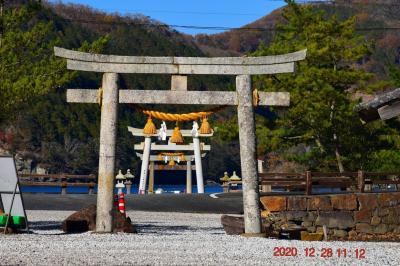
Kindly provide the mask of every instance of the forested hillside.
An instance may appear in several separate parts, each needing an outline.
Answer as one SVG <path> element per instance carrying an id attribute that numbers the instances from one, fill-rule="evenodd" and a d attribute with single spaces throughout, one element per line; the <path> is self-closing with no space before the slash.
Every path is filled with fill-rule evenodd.
<path id="1" fill-rule="evenodd" d="M 309 47 L 309 58 L 299 65 L 299 74 L 254 79 L 255 86 L 261 90 L 279 90 L 292 92 L 292 107 L 288 112 L 257 108 L 258 156 L 268 155 L 269 169 L 285 171 L 312 169 L 349 169 L 392 170 L 400 163 L 398 122 L 376 123 L 363 127 L 352 110 L 358 100 L 355 96 L 399 86 L 400 41 L 399 4 L 388 1 L 336 1 L 332 4 L 314 4 L 296 13 L 297 5 L 291 3 L 292 12 L 282 8 L 241 29 L 213 35 L 199 35 L 192 37 L 175 31 L 162 23 L 140 15 L 123 16 L 116 14 L 107 14 L 84 6 L 41 3 L 34 1 L 15 0 L 6 2 L 2 18 L 0 78 L 2 108 L 0 114 L 0 150 L 17 154 L 22 171 L 40 167 L 52 173 L 64 172 L 84 174 L 97 173 L 100 108 L 95 104 L 67 104 L 65 97 L 66 88 L 100 88 L 101 74 L 68 71 L 63 60 L 54 58 L 52 49 L 54 45 L 72 49 L 110 54 L 163 56 L 167 55 L 190 56 L 262 55 L 291 52 Z M 217 180 L 226 171 L 239 170 L 239 157 L 236 112 L 232 107 L 210 118 L 211 125 L 218 129 L 211 141 L 212 150 L 204 162 L 206 178 Z M 129 106 L 120 104 L 117 152 L 117 168 L 126 169 L 130 167 L 137 176 L 139 165 L 133 150 L 134 139 L 127 130 L 127 126 L 144 127 L 146 117 Z M 130 89 L 168 89 L 170 85 L 169 75 L 122 75 L 120 87 Z M 204 90 L 233 90 L 234 77 L 189 77 L 189 89 Z M 158 110 L 176 112 L 197 111 L 208 107 L 176 106 L 156 106 Z M 183 174 L 165 182 L 182 181 Z M 191 128 L 188 123 L 182 128 Z"/>
<path id="2" fill-rule="evenodd" d="M 65 88 L 99 88 L 101 81 L 101 74 L 76 72 L 68 83 L 51 91 L 43 96 L 31 97 L 27 102 L 15 109 L 2 119 L 0 141 L 2 149 L 9 150 L 25 161 L 25 168 L 38 166 L 52 172 L 61 172 L 85 174 L 97 172 L 100 107 L 95 104 L 67 104 L 65 98 Z M 79 49 L 97 41 L 100 45 L 101 52 L 108 54 L 165 56 L 165 55 L 186 56 L 200 56 L 205 55 L 192 42 L 183 35 L 143 16 L 133 16 L 125 17 L 103 13 L 84 6 L 56 4 L 52 5 L 46 4 L 33 11 L 34 15 L 23 26 L 28 26 L 40 22 L 51 23 L 49 34 L 58 36 L 56 45 L 70 49 Z M 138 171 L 138 158 L 134 155 L 133 146 L 135 141 L 127 130 L 127 126 L 143 127 L 146 117 L 126 105 L 119 105 L 119 120 L 117 154 L 117 168 L 125 169 L 130 168 Z M 122 75 L 120 87 L 130 89 L 169 89 L 171 79 L 166 75 Z M 204 162 L 209 169 L 208 174 L 215 177 L 225 170 L 224 159 L 228 166 L 237 169 L 238 158 L 226 159 L 234 155 L 235 148 L 214 144 L 211 156 L 213 160 Z M 202 78 L 189 78 L 189 87 L 201 90 L 208 89 L 227 89 L 230 78 L 200 77 Z M 172 106 L 158 106 L 161 110 L 176 111 L 199 110 L 186 106 L 176 107 Z M 14 1 L 14 5 L 6 6 L 5 14 L 11 16 L 12 8 L 25 1 Z M 189 123 L 183 127 L 190 127 Z"/>
<path id="3" fill-rule="evenodd" d="M 380 75 L 380 77 L 385 78 L 389 75 L 389 65 L 392 64 L 400 65 L 400 16 L 400 2 L 397 0 L 333 0 L 326 3 L 320 3 L 323 1 L 316 1 L 310 4 L 315 9 L 325 10 L 328 16 L 334 14 L 341 19 L 345 19 L 355 16 L 356 20 L 356 33 L 363 36 L 373 45 L 374 49 L 372 55 L 361 62 L 365 68 Z M 276 25 L 287 21 L 282 16 L 283 8 L 276 10 L 252 23 L 245 25 L 240 28 L 216 34 L 210 35 L 199 34 L 194 37 L 199 47 L 206 51 L 216 51 L 217 53 L 221 50 L 234 55 L 244 54 L 255 51 L 260 44 L 269 45 L 276 34 Z M 207 48 L 212 46 L 212 50 Z"/>

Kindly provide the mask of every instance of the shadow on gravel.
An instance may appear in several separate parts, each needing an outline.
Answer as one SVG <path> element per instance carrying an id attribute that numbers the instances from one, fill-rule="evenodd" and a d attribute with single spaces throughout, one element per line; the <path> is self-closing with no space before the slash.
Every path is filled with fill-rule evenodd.
<path id="1" fill-rule="evenodd" d="M 29 228 L 32 230 L 60 230 L 62 229 L 62 225 L 61 222 L 51 221 L 36 221 L 34 222 L 29 222 Z"/>
<path id="2" fill-rule="evenodd" d="M 136 224 L 137 229 L 139 234 L 140 233 L 160 233 L 164 235 L 176 235 L 174 234 L 190 231 L 194 231 L 198 230 L 194 228 L 189 226 L 172 226 L 164 225 L 144 224 Z"/>

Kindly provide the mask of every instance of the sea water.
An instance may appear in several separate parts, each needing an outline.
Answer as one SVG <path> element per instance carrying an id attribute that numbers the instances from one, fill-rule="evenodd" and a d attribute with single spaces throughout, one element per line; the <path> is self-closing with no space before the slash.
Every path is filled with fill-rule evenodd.
<path id="1" fill-rule="evenodd" d="M 61 193 L 61 187 L 47 186 L 21 186 L 21 191 L 24 193 Z M 186 185 L 159 185 L 154 187 L 154 191 L 160 188 L 163 190 L 163 193 L 176 193 L 177 190 L 181 193 L 185 193 Z M 89 191 L 88 187 L 67 187 L 67 194 L 87 194 Z M 222 186 L 216 185 L 211 186 L 205 186 L 205 193 L 211 194 L 214 193 L 218 193 L 223 192 Z M 131 190 L 131 194 L 138 194 L 138 185 L 132 185 Z M 193 185 L 192 189 L 192 193 L 197 193 L 197 187 Z M 97 192 L 97 185 L 94 190 L 94 192 Z M 122 192 L 126 193 L 126 187 Z M 117 192 L 117 189 L 114 190 Z"/>
<path id="2" fill-rule="evenodd" d="M 61 193 L 61 188 L 52 186 L 21 186 L 21 191 L 24 193 Z M 179 191 L 179 193 L 186 193 L 186 185 L 159 185 L 154 187 L 154 191 L 160 188 L 163 190 L 163 193 L 175 193 Z M 67 194 L 86 194 L 89 192 L 88 187 L 67 187 Z M 343 192 L 338 188 L 314 188 L 312 192 L 320 194 L 337 193 Z M 210 194 L 215 193 L 219 193 L 223 192 L 222 186 L 218 185 L 214 185 L 212 186 L 205 186 L 205 193 Z M 383 190 L 377 187 L 372 188 L 372 192 L 389 191 L 396 191 L 395 188 L 390 187 Z M 133 195 L 138 193 L 138 185 L 132 185 L 131 192 Z M 281 189 L 275 189 L 271 192 L 285 193 L 285 190 Z M 192 193 L 197 193 L 197 187 L 194 185 L 192 188 Z M 95 194 L 97 191 L 97 185 L 94 190 Z M 122 190 L 126 194 L 126 188 Z M 117 192 L 117 189 L 114 190 Z"/>

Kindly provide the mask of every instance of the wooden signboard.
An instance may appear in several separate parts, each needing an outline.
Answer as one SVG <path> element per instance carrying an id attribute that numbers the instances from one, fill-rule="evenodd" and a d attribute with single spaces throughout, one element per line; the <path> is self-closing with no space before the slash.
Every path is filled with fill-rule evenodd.
<path id="1" fill-rule="evenodd" d="M 16 169 L 14 159 L 12 156 L 0 156 L 0 202 L 4 209 L 4 213 L 8 215 L 9 219 L 4 227 L 8 226 L 13 222 L 9 220 L 12 217 L 23 217 L 25 220 L 25 226 L 24 230 L 28 231 L 28 223 L 26 214 L 23 202 L 22 194 L 20 190 L 20 187 Z"/>

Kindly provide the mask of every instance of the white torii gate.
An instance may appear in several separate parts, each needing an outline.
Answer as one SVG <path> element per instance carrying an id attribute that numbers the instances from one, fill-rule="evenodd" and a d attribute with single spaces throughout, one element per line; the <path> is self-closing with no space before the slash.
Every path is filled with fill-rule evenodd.
<path id="1" fill-rule="evenodd" d="M 245 233 L 249 235 L 258 235 L 261 231 L 261 222 L 259 204 L 258 180 L 256 158 L 255 126 L 253 106 L 253 91 L 251 87 L 251 75 L 290 73 L 295 72 L 295 62 L 306 58 L 306 50 L 282 55 L 255 57 L 217 57 L 213 58 L 199 57 L 175 57 L 123 56 L 94 54 L 75 51 L 54 47 L 55 55 L 67 59 L 67 69 L 103 73 L 100 142 L 96 228 L 96 232 L 112 232 L 113 187 L 115 168 L 115 152 L 116 130 L 118 103 L 163 104 L 217 105 L 236 105 L 238 109 L 239 137 L 241 165 L 243 181 L 243 198 Z M 118 73 L 167 74 L 172 74 L 172 90 L 118 90 Z M 187 91 L 187 78 L 178 75 L 203 75 L 236 75 L 236 91 Z M 259 92 L 259 105 L 272 106 L 289 106 L 291 96 L 286 92 Z M 97 103 L 98 90 L 70 89 L 67 92 L 67 101 L 78 103 Z"/>
<path id="2" fill-rule="evenodd" d="M 155 165 L 155 162 L 160 162 L 165 160 L 161 158 L 160 159 L 158 155 L 150 155 L 149 162 L 150 160 L 149 168 L 148 166 L 149 172 L 149 184 L 148 193 L 153 192 L 154 188 L 154 171 L 157 170 L 176 170 L 178 167 L 176 166 L 169 167 L 168 165 Z M 196 168 L 193 169 L 192 163 L 195 159 L 193 155 L 184 155 L 184 160 L 186 163 L 186 193 L 191 195 L 192 191 L 192 170 L 196 170 Z M 141 153 L 136 153 L 137 156 L 142 160 L 143 160 L 143 154 Z M 200 157 L 205 157 L 206 153 L 202 153 Z M 179 167 L 180 168 L 181 168 L 185 165 L 178 165 Z M 177 169 L 180 170 L 182 169 Z"/>
<path id="3" fill-rule="evenodd" d="M 146 142 L 142 142 L 142 143 L 134 145 L 134 149 L 137 150 L 144 151 L 143 156 L 141 172 L 141 176 L 139 186 L 139 194 L 143 194 L 145 190 L 146 186 L 147 174 L 147 169 L 149 164 L 149 160 L 150 156 L 145 157 L 145 155 L 150 154 L 150 150 L 157 151 L 183 151 L 187 152 L 190 151 L 194 151 L 195 162 L 196 172 L 196 178 L 198 193 L 204 193 L 204 182 L 202 170 L 201 155 L 201 151 L 211 151 L 211 145 L 204 145 L 204 143 L 191 143 L 187 145 L 179 145 L 172 143 L 168 143 L 168 145 L 162 145 L 154 143 L 149 143 L 147 146 Z"/>
<path id="4" fill-rule="evenodd" d="M 199 133 L 193 136 L 191 130 L 180 130 L 183 137 L 193 137 L 193 143 L 189 145 L 179 145 L 172 143 L 168 143 L 168 145 L 157 145 L 154 143 L 151 144 L 151 137 L 157 137 L 159 133 L 159 130 L 153 135 L 143 133 L 143 129 L 128 127 L 128 131 L 132 133 L 133 136 L 145 137 L 145 142 L 134 146 L 136 150 L 143 150 L 143 156 L 141 170 L 140 180 L 138 194 L 144 194 L 145 192 L 147 176 L 147 171 L 149 163 L 149 158 L 151 150 L 172 151 L 194 151 L 196 171 L 196 179 L 197 183 L 198 193 L 204 193 L 204 181 L 202 167 L 201 154 L 201 150 L 210 151 L 211 147 L 200 142 L 199 137 L 209 137 L 213 136 L 213 131 L 209 134 L 203 134 Z M 166 130 L 166 137 L 171 137 L 173 130 Z"/>

